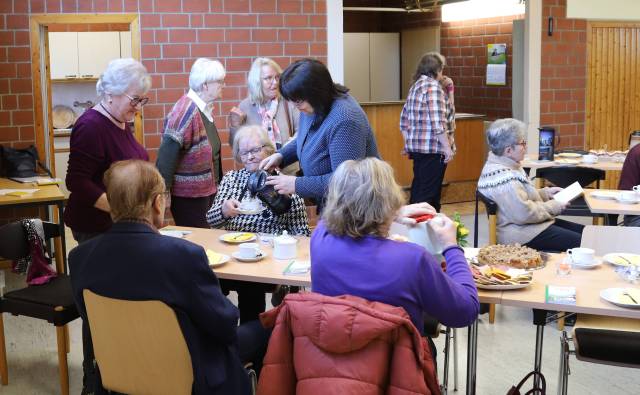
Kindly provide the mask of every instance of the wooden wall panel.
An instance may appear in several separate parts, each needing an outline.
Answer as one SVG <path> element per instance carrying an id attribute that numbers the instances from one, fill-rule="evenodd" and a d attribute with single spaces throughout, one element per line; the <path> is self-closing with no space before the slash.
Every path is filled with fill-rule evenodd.
<path id="1" fill-rule="evenodd" d="M 640 84 L 638 80 L 640 68 L 640 24 L 634 23 L 593 22 L 588 24 L 587 35 L 586 147 L 590 149 L 625 150 L 628 148 L 628 138 L 631 131 L 640 129 Z M 611 173 L 602 187 L 611 188 L 618 187 L 619 173 Z"/>

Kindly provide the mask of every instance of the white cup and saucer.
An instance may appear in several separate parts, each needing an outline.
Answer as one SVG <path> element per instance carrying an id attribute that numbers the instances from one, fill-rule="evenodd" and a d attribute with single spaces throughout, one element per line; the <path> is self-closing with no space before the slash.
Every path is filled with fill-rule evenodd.
<path id="1" fill-rule="evenodd" d="M 594 164 L 598 162 L 598 156 L 593 154 L 585 154 L 587 155 L 583 155 L 582 158 L 583 163 L 588 164 Z"/>
<path id="2" fill-rule="evenodd" d="M 601 260 L 596 259 L 595 252 L 593 249 L 581 247 L 578 247 L 567 250 L 567 254 L 570 259 L 572 266 L 578 268 L 587 269 L 595 267 L 601 264 Z"/>
<path id="3" fill-rule="evenodd" d="M 637 191 L 639 191 L 634 186 L 634 190 L 628 191 L 621 191 L 616 198 L 619 203 L 626 204 L 635 204 L 640 202 L 640 197 Z"/>
<path id="4" fill-rule="evenodd" d="M 249 215 L 261 213 L 265 208 L 260 200 L 256 198 L 248 198 L 242 200 L 239 207 L 239 210 L 241 214 Z"/>
<path id="5" fill-rule="evenodd" d="M 256 262 L 264 258 L 267 254 L 259 249 L 259 243 L 255 243 L 243 243 L 238 246 L 238 250 L 232 253 L 232 256 L 239 261 L 246 262 Z"/>

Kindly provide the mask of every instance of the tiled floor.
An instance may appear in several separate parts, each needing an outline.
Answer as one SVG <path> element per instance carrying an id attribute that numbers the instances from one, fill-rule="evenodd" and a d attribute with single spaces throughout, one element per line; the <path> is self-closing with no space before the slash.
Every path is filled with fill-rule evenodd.
<path id="1" fill-rule="evenodd" d="M 486 316 L 481 317 L 479 325 L 478 372 L 477 394 L 503 394 L 533 368 L 535 328 L 531 323 L 531 310 L 497 306 L 496 324 L 489 324 Z M 40 321 L 22 317 L 4 315 L 5 333 L 9 370 L 9 385 L 0 389 L 1 395 L 60 394 L 58 374 L 55 331 L 53 326 Z M 570 363 L 571 371 L 569 386 L 569 394 L 636 394 L 640 385 L 640 375 L 634 370 L 587 363 L 575 360 L 573 356 Z M 548 393 L 555 393 L 556 389 L 559 357 L 559 341 L 560 333 L 554 325 L 546 327 L 544 339 L 543 370 L 547 380 Z M 79 394 L 81 387 L 81 372 L 82 349 L 79 319 L 70 325 L 71 343 L 71 352 L 68 357 L 71 394 Z M 458 393 L 464 393 L 465 385 L 467 329 L 458 329 L 459 371 Z M 456 211 L 463 214 L 463 222 L 473 228 L 472 204 L 444 206 L 443 211 L 449 214 Z M 442 355 L 444 335 L 435 340 L 438 348 L 438 361 L 441 376 L 443 363 Z M 23 283 L 24 278 L 9 274 L 7 280 L 9 290 Z M 480 242 L 486 241 L 486 216 L 480 215 Z M 453 379 L 451 375 L 449 388 L 453 389 Z"/>

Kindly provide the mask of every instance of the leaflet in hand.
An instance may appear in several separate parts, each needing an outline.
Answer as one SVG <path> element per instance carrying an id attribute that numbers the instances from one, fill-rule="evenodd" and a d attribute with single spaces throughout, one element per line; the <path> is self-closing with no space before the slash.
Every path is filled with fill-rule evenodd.
<path id="1" fill-rule="evenodd" d="M 583 189 L 577 181 L 575 182 L 554 195 L 553 198 L 555 200 L 565 204 L 570 202 L 584 193 Z"/>

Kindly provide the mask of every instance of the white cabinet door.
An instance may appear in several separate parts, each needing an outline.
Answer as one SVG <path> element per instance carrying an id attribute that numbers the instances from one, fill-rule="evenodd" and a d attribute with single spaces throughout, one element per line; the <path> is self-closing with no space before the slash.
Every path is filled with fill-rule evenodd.
<path id="1" fill-rule="evenodd" d="M 131 34 L 130 30 L 125 32 L 119 32 L 120 36 L 120 57 L 123 58 L 128 58 L 132 57 L 131 38 Z"/>
<path id="2" fill-rule="evenodd" d="M 51 79 L 56 79 L 73 78 L 77 77 L 79 73 L 78 68 L 78 32 L 52 32 L 48 34 Z"/>
<path id="3" fill-rule="evenodd" d="M 400 99 L 400 33 L 370 33 L 369 41 L 370 87 L 370 101 L 376 102 L 383 101 L 395 101 Z"/>
<path id="4" fill-rule="evenodd" d="M 344 33 L 344 77 L 345 85 L 350 89 L 350 93 L 354 98 L 360 102 L 366 102 L 370 101 L 369 46 L 369 33 Z"/>
<path id="5" fill-rule="evenodd" d="M 424 54 L 431 51 L 440 51 L 440 26 L 426 28 L 403 30 L 401 33 L 402 49 L 401 47 L 402 69 L 402 97 L 406 98 L 410 87 L 419 61 Z"/>
<path id="6" fill-rule="evenodd" d="M 114 59 L 120 58 L 120 41 L 119 32 L 80 32 L 78 35 L 78 45 L 79 73 L 82 78 L 98 78 L 105 69 L 110 61 Z"/>

